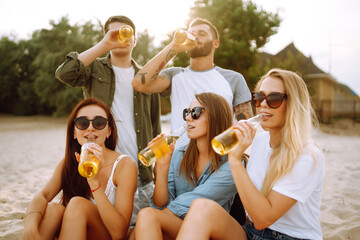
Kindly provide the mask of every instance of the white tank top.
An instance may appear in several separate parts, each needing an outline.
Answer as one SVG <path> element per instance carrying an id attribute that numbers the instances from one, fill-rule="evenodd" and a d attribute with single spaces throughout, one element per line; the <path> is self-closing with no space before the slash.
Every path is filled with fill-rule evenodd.
<path id="1" fill-rule="evenodd" d="M 116 191 L 117 187 L 115 185 L 113 181 L 113 175 L 117 165 L 123 157 L 125 157 L 128 155 L 122 154 L 116 160 L 113 165 L 112 171 L 107 183 L 106 190 L 105 188 L 105 193 L 107 197 L 113 206 L 115 203 Z"/>

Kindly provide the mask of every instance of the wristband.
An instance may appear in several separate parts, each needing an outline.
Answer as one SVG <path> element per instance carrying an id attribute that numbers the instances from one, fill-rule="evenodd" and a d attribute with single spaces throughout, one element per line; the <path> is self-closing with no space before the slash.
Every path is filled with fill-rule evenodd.
<path id="1" fill-rule="evenodd" d="M 101 183 L 97 188 L 93 189 L 91 189 L 91 192 L 95 192 L 97 190 L 101 187 Z"/>

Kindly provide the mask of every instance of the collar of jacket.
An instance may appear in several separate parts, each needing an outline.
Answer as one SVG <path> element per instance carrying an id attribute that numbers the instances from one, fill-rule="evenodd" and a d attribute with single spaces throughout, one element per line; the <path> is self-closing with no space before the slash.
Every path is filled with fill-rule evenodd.
<path id="1" fill-rule="evenodd" d="M 100 59 L 100 61 L 104 64 L 108 65 L 108 67 L 112 68 L 111 59 L 110 61 L 111 55 L 109 52 L 106 57 Z M 131 62 L 134 67 L 135 71 L 135 75 L 141 68 L 141 66 L 136 63 L 134 59 L 131 59 Z"/>

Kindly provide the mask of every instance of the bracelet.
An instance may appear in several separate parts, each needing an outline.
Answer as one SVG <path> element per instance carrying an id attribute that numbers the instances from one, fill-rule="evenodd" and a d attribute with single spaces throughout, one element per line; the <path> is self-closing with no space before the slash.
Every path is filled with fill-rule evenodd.
<path id="1" fill-rule="evenodd" d="M 97 190 L 101 187 L 101 183 L 97 188 L 93 189 L 91 189 L 91 192 L 95 192 Z"/>
<path id="2" fill-rule="evenodd" d="M 38 213 L 42 216 L 40 217 L 43 217 L 43 215 L 41 211 L 31 211 L 27 213 L 26 213 L 24 217 L 24 218 L 33 213 Z"/>

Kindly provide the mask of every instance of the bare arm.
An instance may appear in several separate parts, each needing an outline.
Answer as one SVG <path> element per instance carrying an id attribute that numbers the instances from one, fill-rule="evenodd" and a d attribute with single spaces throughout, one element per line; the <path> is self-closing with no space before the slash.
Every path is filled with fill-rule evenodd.
<path id="1" fill-rule="evenodd" d="M 234 149 L 228 153 L 228 158 L 229 164 L 231 168 L 233 178 L 238 192 L 245 209 L 248 213 L 257 229 L 264 229 L 271 225 L 289 210 L 297 201 L 293 199 L 272 190 L 266 198 L 255 186 L 246 171 L 240 160 L 242 155 L 250 144 L 251 144 L 256 132 L 253 126 L 245 123 L 237 123 L 233 126 L 238 137 L 242 139 Z"/>
<path id="2" fill-rule="evenodd" d="M 236 160 L 239 164 L 232 164 L 232 174 L 240 197 L 243 204 L 245 208 L 252 220 L 255 225 L 256 229 L 262 229 L 266 228 L 271 225 L 276 221 L 290 209 L 297 201 L 284 195 L 272 190 L 266 198 L 257 188 L 256 188 L 247 174 L 245 169 L 241 163 L 241 161 Z"/>
<path id="3" fill-rule="evenodd" d="M 98 43 L 89 49 L 83 52 L 78 55 L 78 58 L 84 65 L 86 67 L 92 63 L 97 57 L 99 57 L 113 49 L 121 47 L 125 47 L 129 45 L 129 43 L 123 44 L 118 41 L 118 36 L 119 30 L 115 29 L 111 30 L 111 28 L 105 35 L 103 39 Z M 131 40 L 135 41 L 134 38 Z"/>
<path id="4" fill-rule="evenodd" d="M 60 192 L 61 186 L 61 172 L 63 165 L 63 161 L 59 162 L 54 171 L 52 176 L 45 186 L 38 192 L 37 192 L 27 208 L 24 220 L 24 230 L 23 239 L 34 239 L 36 235 L 40 236 L 39 233 L 39 227 L 45 213 L 48 204 L 56 195 L 56 194 Z"/>
<path id="5" fill-rule="evenodd" d="M 118 164 L 115 170 L 114 175 L 114 183 L 117 187 L 116 192 L 116 198 L 114 207 L 110 202 L 104 192 L 105 191 L 95 191 L 93 194 L 100 215 L 103 222 L 113 239 L 121 239 L 126 235 L 129 224 L 132 216 L 134 195 L 137 187 L 137 167 L 135 162 L 129 157 L 124 157 Z M 95 182 L 91 182 L 91 190 L 99 186 L 99 182 L 93 181 Z"/>
<path id="6" fill-rule="evenodd" d="M 251 118 L 253 115 L 252 107 L 250 102 L 246 102 L 244 103 L 238 104 L 238 105 L 234 107 L 234 111 L 236 119 L 239 120 Z"/>
<path id="7" fill-rule="evenodd" d="M 170 150 L 165 156 L 161 158 L 156 161 L 156 171 L 155 186 L 153 194 L 153 202 L 155 206 L 159 207 L 163 207 L 167 204 L 169 200 L 168 181 L 168 177 L 171 159 L 174 148 L 173 144 L 170 145 Z"/>
<path id="8" fill-rule="evenodd" d="M 195 46 L 186 46 L 180 45 L 172 42 L 167 46 L 159 53 L 146 64 L 135 76 L 132 82 L 134 89 L 140 92 L 147 93 L 154 93 L 161 92 L 168 88 L 171 82 L 164 76 L 160 75 L 161 70 L 165 67 L 168 62 L 179 53 L 189 50 Z"/>

